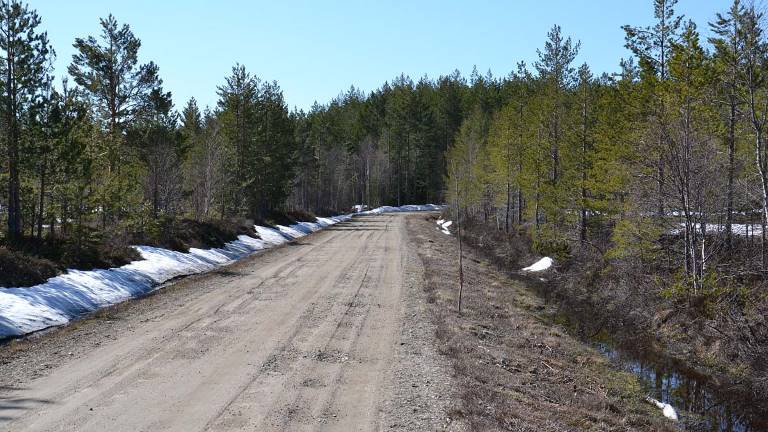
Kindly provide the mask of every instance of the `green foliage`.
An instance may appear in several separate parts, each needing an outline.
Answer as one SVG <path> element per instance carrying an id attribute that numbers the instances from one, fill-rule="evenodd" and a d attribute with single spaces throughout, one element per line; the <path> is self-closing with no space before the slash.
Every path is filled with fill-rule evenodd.
<path id="1" fill-rule="evenodd" d="M 543 256 L 548 256 L 559 262 L 564 262 L 571 258 L 572 253 L 571 246 L 566 240 L 561 237 L 554 231 L 548 228 L 545 228 L 538 231 L 537 235 L 533 239 L 533 250 Z"/>
<path id="2" fill-rule="evenodd" d="M 0 3 L 0 26 L 4 29 L 0 34 L 0 79 L 2 83 L 2 90 L 0 94 L 0 106 L 3 128 L 2 132 L 6 151 L 8 172 L 7 219 L 8 225 L 7 234 L 10 239 L 20 238 L 23 234 L 22 217 L 21 189 L 22 185 L 21 174 L 23 159 L 19 154 L 23 139 L 31 136 L 24 127 L 25 122 L 36 123 L 35 118 L 45 103 L 45 97 L 52 80 L 49 71 L 50 62 L 55 55 L 48 42 L 47 34 L 38 29 L 42 21 L 36 11 L 16 0 L 5 0 Z"/>
<path id="3" fill-rule="evenodd" d="M 0 247 L 0 287 L 19 287 L 36 285 L 44 282 L 49 278 L 56 276 L 60 271 L 54 263 L 45 259 L 38 258 L 34 258 L 24 254 L 9 250 L 4 247 Z"/>
<path id="4" fill-rule="evenodd" d="M 453 146 L 449 150 L 447 158 L 450 162 L 449 175 L 447 182 L 449 186 L 447 196 L 450 202 L 459 202 L 463 207 L 474 208 L 481 205 L 482 200 L 486 198 L 484 185 L 487 185 L 486 169 L 489 163 L 487 155 L 487 138 L 489 123 L 487 115 L 477 107 L 470 116 L 463 122 Z M 458 183 L 458 191 L 452 186 Z"/>
<path id="5" fill-rule="evenodd" d="M 128 127 L 147 107 L 147 96 L 161 84 L 158 74 L 158 68 L 153 62 L 138 64 L 138 51 L 142 43 L 133 33 L 127 24 L 119 25 L 115 17 L 110 14 L 107 18 L 100 20 L 101 30 L 100 40 L 95 37 L 76 38 L 74 45 L 77 51 L 68 70 L 74 81 L 85 90 L 103 125 L 113 135 L 117 135 Z M 116 137 L 110 148 L 110 156 L 120 158 L 119 141 Z"/>
<path id="6" fill-rule="evenodd" d="M 648 261 L 653 260 L 660 251 L 658 241 L 663 231 L 652 219 L 647 218 L 625 218 L 618 221 L 615 226 L 612 233 L 612 247 L 605 256 L 610 259 L 624 259 L 634 257 L 640 257 L 641 260 Z"/>
<path id="7" fill-rule="evenodd" d="M 738 1 L 712 24 L 712 52 L 701 42 L 696 26 L 675 13 L 676 0 L 653 0 L 654 22 L 646 26 L 624 26 L 626 45 L 635 57 L 621 60 L 619 74 L 596 76 L 587 64 L 574 65 L 581 46 L 556 25 L 551 28 L 530 71 L 523 62 L 506 77 L 473 71 L 466 79 L 457 71 L 437 78 L 398 76 L 367 94 L 354 87 L 325 104 L 316 104 L 308 111 L 289 111 L 278 83 L 262 80 L 238 64 L 218 88 L 218 106 L 202 111 L 193 98 L 178 113 L 154 62 L 139 63 L 141 42 L 127 24 L 121 24 L 111 15 L 101 21 L 101 34 L 77 38 L 69 74 L 74 84 L 52 88 L 49 66 L 53 55 L 36 12 L 16 1 L 5 2 L 0 18 L 11 31 L 0 35 L 0 51 L 19 55 L 4 57 L 0 77 L 16 94 L 1 91 L 6 172 L 0 174 L 7 187 L 9 235 L 61 239 L 85 250 L 109 237 L 93 233 L 117 232 L 184 250 L 196 237 L 208 235 L 184 221 L 192 218 L 199 227 L 214 220 L 281 220 L 291 210 L 328 214 L 359 204 L 372 206 L 430 202 L 457 205 L 467 217 L 482 221 L 508 233 L 525 232 L 533 238 L 537 252 L 563 260 L 581 253 L 600 253 L 614 265 L 649 265 L 666 275 L 681 271 L 680 287 L 697 293 L 710 291 L 709 271 L 730 258 L 731 243 L 722 248 L 720 234 L 699 229 L 723 219 L 757 223 L 753 209 L 767 206 L 763 195 L 768 162 L 765 141 L 768 49 L 759 11 Z M 746 268 L 760 260 L 743 257 Z"/>
<path id="8" fill-rule="evenodd" d="M 298 150 L 294 134 L 295 124 L 289 113 L 277 82 L 263 83 L 256 77 L 247 72 L 244 66 L 237 64 L 223 86 L 219 87 L 219 105 L 222 130 L 232 150 L 235 168 L 227 182 L 230 186 L 227 192 L 231 207 L 224 211 L 231 215 L 262 216 L 266 211 L 282 207 L 290 192 Z"/>
<path id="9" fill-rule="evenodd" d="M 702 316 L 710 318 L 714 318 L 719 304 L 723 296 L 734 291 L 734 288 L 724 284 L 717 271 L 710 270 L 705 272 L 700 282 L 694 283 L 691 276 L 682 271 L 675 274 L 673 281 L 666 287 L 661 290 L 661 294 L 662 298 L 675 301 L 687 301 L 696 312 Z M 700 288 L 695 292 L 690 288 L 695 285 Z"/>

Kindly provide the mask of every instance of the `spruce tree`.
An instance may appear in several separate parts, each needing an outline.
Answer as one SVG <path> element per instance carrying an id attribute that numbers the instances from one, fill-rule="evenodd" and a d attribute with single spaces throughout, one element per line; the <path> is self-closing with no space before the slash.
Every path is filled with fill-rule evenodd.
<path id="1" fill-rule="evenodd" d="M 224 134 L 232 148 L 234 159 L 234 168 L 228 181 L 229 186 L 222 201 L 222 216 L 244 214 L 245 210 L 244 203 L 258 201 L 260 193 L 258 188 L 264 186 L 256 180 L 264 178 L 264 167 L 256 163 L 262 160 L 264 156 L 256 145 L 256 140 L 258 135 L 257 122 L 265 120 L 258 117 L 258 106 L 260 95 L 260 80 L 249 73 L 243 65 L 236 64 L 232 69 L 231 75 L 225 79 L 225 84 L 218 88 L 219 99 L 218 104 Z"/>

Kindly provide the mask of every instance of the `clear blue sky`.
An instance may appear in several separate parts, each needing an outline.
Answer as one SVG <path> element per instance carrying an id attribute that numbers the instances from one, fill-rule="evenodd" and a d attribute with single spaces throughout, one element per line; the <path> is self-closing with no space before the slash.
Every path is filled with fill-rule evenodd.
<path id="1" fill-rule="evenodd" d="M 449 0 L 365 1 L 130 0 L 35 0 L 29 4 L 37 9 L 57 53 L 56 75 L 64 75 L 71 60 L 74 38 L 99 33 L 99 18 L 113 13 L 120 23 L 128 23 L 142 42 L 141 59 L 156 61 L 166 88 L 172 92 L 178 109 L 193 95 L 202 106 L 216 104 L 216 89 L 237 61 L 261 78 L 279 81 L 289 106 L 307 109 L 315 100 L 325 103 L 352 85 L 368 92 L 401 73 L 417 78 L 426 74 L 435 77 L 458 69 L 467 76 L 475 64 L 482 73 L 490 69 L 496 76 L 508 74 L 521 59 L 530 63 L 536 58 L 536 49 L 543 45 L 548 29 L 557 22 L 566 34 L 583 42 L 578 63 L 587 61 L 595 72 L 614 71 L 620 57 L 627 55 L 620 25 L 645 25 L 652 22 L 652 0 L 563 0 L 453 1 Z M 679 0 L 678 11 L 695 20 L 703 32 L 708 30 L 707 22 L 713 19 L 715 12 L 726 10 L 731 0 Z"/>

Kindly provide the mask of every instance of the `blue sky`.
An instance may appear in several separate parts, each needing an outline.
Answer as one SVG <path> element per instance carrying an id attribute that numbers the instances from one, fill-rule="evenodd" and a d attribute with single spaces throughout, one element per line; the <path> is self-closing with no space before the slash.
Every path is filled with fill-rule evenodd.
<path id="1" fill-rule="evenodd" d="M 490 69 L 496 76 L 508 74 L 521 59 L 531 63 L 536 57 L 536 49 L 543 45 L 548 29 L 555 23 L 561 25 L 565 34 L 583 42 L 579 63 L 587 61 L 595 72 L 614 71 L 620 57 L 627 55 L 620 25 L 646 25 L 652 22 L 652 0 L 540 0 L 476 1 L 424 0 L 378 2 L 360 1 L 121 0 L 36 0 L 30 4 L 38 10 L 57 54 L 56 75 L 65 74 L 73 52 L 72 43 L 75 37 L 99 34 L 99 18 L 113 13 L 120 23 L 127 23 L 142 41 L 141 60 L 157 62 L 166 88 L 172 92 L 178 109 L 193 95 L 202 106 L 216 104 L 216 89 L 237 61 L 263 79 L 279 81 L 289 107 L 309 108 L 315 100 L 325 103 L 352 85 L 368 92 L 401 73 L 417 78 L 426 74 L 435 77 L 457 69 L 468 75 L 475 64 L 482 73 Z M 731 0 L 679 0 L 678 11 L 695 20 L 703 32 L 716 12 L 726 10 Z"/>

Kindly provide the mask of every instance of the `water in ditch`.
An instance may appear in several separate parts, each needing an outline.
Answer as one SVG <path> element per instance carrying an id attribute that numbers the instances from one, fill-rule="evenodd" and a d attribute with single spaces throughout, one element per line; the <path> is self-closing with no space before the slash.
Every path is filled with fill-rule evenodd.
<path id="1" fill-rule="evenodd" d="M 760 412 L 754 403 L 736 394 L 730 394 L 727 390 L 715 387 L 707 377 L 685 369 L 668 360 L 638 355 L 609 342 L 596 342 L 597 348 L 607 357 L 616 364 L 640 378 L 641 383 L 650 397 L 669 404 L 678 412 L 680 419 L 678 426 L 681 430 L 691 431 L 724 432 L 755 432 L 768 431 L 768 419 L 765 412 Z"/>

